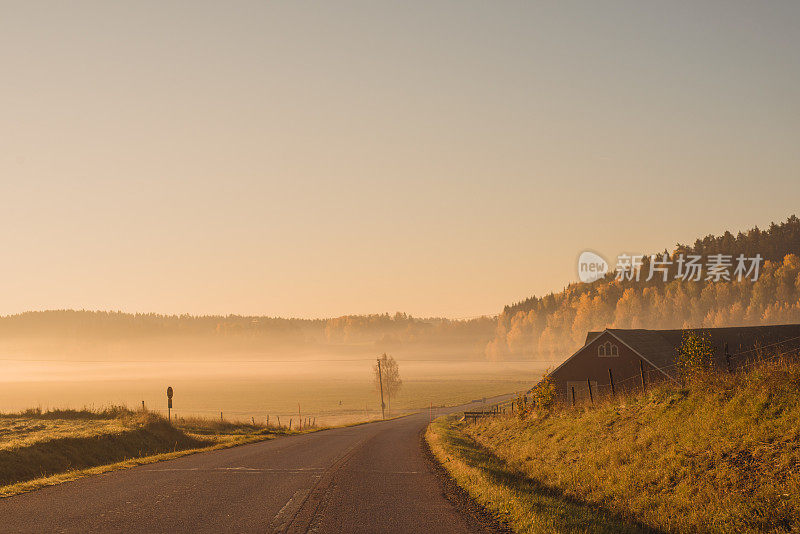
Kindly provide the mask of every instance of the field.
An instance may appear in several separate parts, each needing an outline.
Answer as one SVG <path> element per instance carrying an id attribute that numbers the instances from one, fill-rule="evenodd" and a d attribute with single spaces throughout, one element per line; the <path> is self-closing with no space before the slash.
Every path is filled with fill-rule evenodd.
<path id="1" fill-rule="evenodd" d="M 437 420 L 426 434 L 432 450 L 450 473 L 473 497 L 518 532 L 797 532 L 800 526 L 800 364 L 769 361 L 740 375 L 698 375 L 685 387 L 663 385 L 647 393 L 574 409 L 560 408 L 536 412 L 522 418 L 516 416 L 487 418 L 471 425 L 451 418 Z"/>
<path id="2" fill-rule="evenodd" d="M 45 410 L 54 408 L 99 409 L 112 404 L 138 409 L 144 400 L 147 410 L 166 415 L 166 386 L 172 386 L 175 392 L 173 413 L 180 417 L 197 416 L 219 419 L 221 411 L 225 420 L 265 422 L 268 415 L 273 424 L 279 416 L 283 423 L 299 415 L 317 418 L 318 424 L 335 425 L 374 419 L 380 416 L 380 399 L 372 381 L 371 370 L 374 360 L 317 361 L 308 359 L 289 361 L 227 362 L 216 360 L 163 362 L 16 362 L 0 383 L 0 410 L 7 412 L 39 407 Z M 480 398 L 527 389 L 541 377 L 544 365 L 536 362 L 493 363 L 483 361 L 449 362 L 407 361 L 399 360 L 403 385 L 397 397 L 390 402 L 391 413 L 396 414 L 443 405 L 454 405 Z"/>

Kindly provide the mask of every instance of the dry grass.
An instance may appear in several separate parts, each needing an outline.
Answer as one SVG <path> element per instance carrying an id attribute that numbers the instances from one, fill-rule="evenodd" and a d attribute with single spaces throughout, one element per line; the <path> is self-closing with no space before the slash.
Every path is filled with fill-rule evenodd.
<path id="1" fill-rule="evenodd" d="M 188 418 L 169 422 L 159 415 L 147 412 L 134 412 L 121 407 L 112 407 L 100 410 L 57 410 L 44 412 L 34 409 L 18 413 L 0 415 L 0 496 L 6 496 L 86 475 L 174 457 L 193 452 L 237 445 L 272 438 L 278 435 L 294 432 L 257 425 L 198 418 Z"/>
<path id="2" fill-rule="evenodd" d="M 464 432 L 464 424 L 456 420 L 455 415 L 436 419 L 428 428 L 426 438 L 433 454 L 460 486 L 467 490 L 473 499 L 495 515 L 498 520 L 515 531 L 541 534 L 562 533 L 631 533 L 652 532 L 648 528 L 632 519 L 613 512 L 600 506 L 595 506 L 571 497 L 557 488 L 548 486 L 519 472 L 476 442 Z"/>
<path id="3" fill-rule="evenodd" d="M 534 413 L 522 420 L 510 417 L 486 419 L 472 425 L 441 420 L 427 434 L 457 481 L 466 487 L 480 502 L 497 513 L 520 532 L 604 530 L 595 526 L 585 526 L 581 509 L 543 508 L 536 489 L 612 516 L 633 518 L 655 530 L 669 532 L 798 532 L 800 528 L 800 364 L 780 361 L 763 363 L 744 373 L 733 375 L 710 374 L 696 377 L 688 387 L 663 385 L 643 395 L 626 397 L 594 406 Z"/>

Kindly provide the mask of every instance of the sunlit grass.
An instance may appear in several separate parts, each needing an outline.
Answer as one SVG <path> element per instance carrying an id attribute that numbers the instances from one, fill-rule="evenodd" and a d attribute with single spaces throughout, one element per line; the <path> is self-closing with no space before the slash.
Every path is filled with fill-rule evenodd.
<path id="1" fill-rule="evenodd" d="M 230 446 L 273 438 L 278 435 L 297 432 L 262 425 L 196 418 L 182 418 L 169 422 L 157 414 L 141 411 L 132 411 L 119 406 L 97 410 L 63 410 L 43 411 L 34 409 L 12 414 L 0 414 L 0 495 L 8 495 L 85 475 L 159 460 L 197 451 Z"/>
<path id="2" fill-rule="evenodd" d="M 794 532 L 800 528 L 800 364 L 768 361 L 741 375 L 713 374 L 698 377 L 687 387 L 663 385 L 643 394 L 572 409 L 560 409 L 534 414 L 522 420 L 510 417 L 484 419 L 473 425 L 442 419 L 427 433 L 433 447 L 454 475 L 480 502 L 510 522 L 518 532 L 539 532 L 549 516 L 560 518 L 556 523 L 564 528 L 560 511 L 543 508 L 532 488 L 546 488 L 557 496 L 623 517 L 632 517 L 656 530 L 675 532 Z"/>
<path id="3" fill-rule="evenodd" d="M 609 510 L 573 498 L 556 488 L 548 486 L 541 481 L 524 476 L 487 449 L 481 446 L 464 432 L 464 424 L 457 421 L 454 415 L 435 420 L 426 432 L 426 438 L 433 453 L 459 485 L 463 487 L 478 503 L 494 514 L 497 519 L 517 532 L 539 533 L 543 534 L 591 532 L 596 533 L 623 533 L 650 532 L 648 528 Z"/>

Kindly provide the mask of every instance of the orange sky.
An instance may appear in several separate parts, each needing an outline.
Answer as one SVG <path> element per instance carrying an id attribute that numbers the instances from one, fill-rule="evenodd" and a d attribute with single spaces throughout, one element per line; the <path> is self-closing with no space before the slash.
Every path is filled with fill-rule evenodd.
<path id="1" fill-rule="evenodd" d="M 529 3 L 441 2 L 193 3 L 191 10 L 156 2 L 99 2 L 6 4 L 0 10 L 0 118 L 0 246 L 1 314 L 48 308 L 120 309 L 128 311 L 261 314 L 309 317 L 402 310 L 417 315 L 469 316 L 497 312 L 507 303 L 560 288 L 576 278 L 575 259 L 587 247 L 613 257 L 620 252 L 648 253 L 705 235 L 783 220 L 800 206 L 799 4 L 791 2 L 641 5 L 640 1 L 533 6 Z"/>

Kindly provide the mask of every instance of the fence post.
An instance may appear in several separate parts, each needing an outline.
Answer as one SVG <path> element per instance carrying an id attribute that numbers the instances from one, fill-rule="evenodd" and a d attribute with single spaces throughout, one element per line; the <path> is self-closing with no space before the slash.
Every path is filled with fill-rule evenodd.
<path id="1" fill-rule="evenodd" d="M 572 400 L 572 405 L 574 408 L 575 404 L 575 391 L 574 386 L 571 386 Z"/>
<path id="2" fill-rule="evenodd" d="M 730 356 L 728 344 L 728 342 L 724 342 L 724 354 L 726 362 L 727 370 L 729 373 L 732 372 Z"/>
<path id="3" fill-rule="evenodd" d="M 615 388 L 612 371 L 610 367 L 608 370 L 610 380 L 611 392 L 612 397 L 616 396 L 615 395 Z"/>
<path id="4" fill-rule="evenodd" d="M 590 401 L 593 405 L 593 398 L 591 382 L 589 378 L 587 377 L 588 390 L 590 399 Z"/>
<path id="5" fill-rule="evenodd" d="M 641 376 L 642 392 L 646 391 L 646 383 L 643 365 L 643 363 L 640 359 L 640 372 Z"/>

